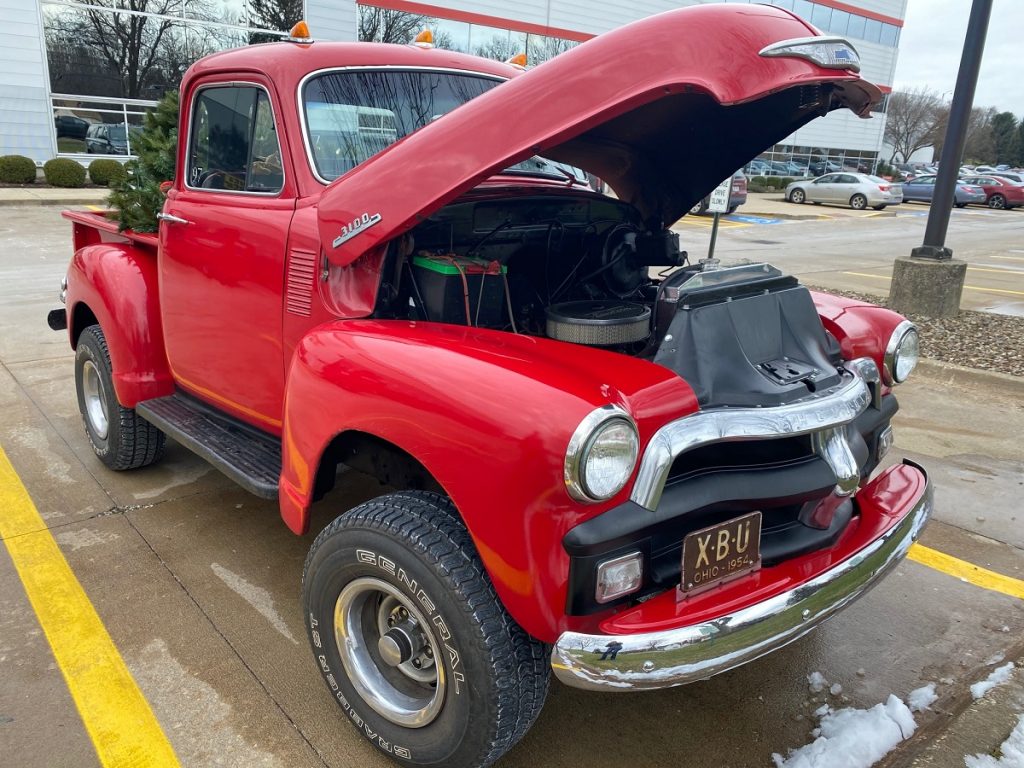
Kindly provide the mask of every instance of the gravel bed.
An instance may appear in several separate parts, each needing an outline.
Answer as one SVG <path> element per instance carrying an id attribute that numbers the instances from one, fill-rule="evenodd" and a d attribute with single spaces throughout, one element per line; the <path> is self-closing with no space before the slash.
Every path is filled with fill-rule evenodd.
<path id="1" fill-rule="evenodd" d="M 911 315 L 907 317 L 916 324 L 920 333 L 923 357 L 967 367 L 1024 377 L 1024 318 L 962 309 L 957 316 L 950 318 L 934 318 Z M 845 297 L 885 305 L 885 296 L 822 288 L 813 289 Z"/>

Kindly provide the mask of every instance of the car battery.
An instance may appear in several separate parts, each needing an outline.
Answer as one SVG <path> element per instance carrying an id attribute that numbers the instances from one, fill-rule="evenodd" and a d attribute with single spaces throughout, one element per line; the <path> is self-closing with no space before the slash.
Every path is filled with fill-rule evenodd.
<path id="1" fill-rule="evenodd" d="M 422 252 L 413 258 L 412 265 L 416 285 L 428 319 L 432 321 L 488 327 L 503 327 L 509 323 L 506 306 L 506 267 L 495 261 L 490 262 L 454 254 L 434 254 Z"/>

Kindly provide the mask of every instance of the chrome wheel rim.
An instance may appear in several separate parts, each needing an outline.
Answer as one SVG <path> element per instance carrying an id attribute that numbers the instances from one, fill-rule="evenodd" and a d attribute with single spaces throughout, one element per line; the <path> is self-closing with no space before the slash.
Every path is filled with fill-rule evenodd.
<path id="1" fill-rule="evenodd" d="M 689 214 L 696 215 L 700 214 L 702 207 L 702 203 L 697 203 L 690 208 Z"/>
<path id="2" fill-rule="evenodd" d="M 804 200 L 804 195 L 801 191 L 797 190 L 792 193 L 791 198 L 792 201 L 798 204 L 802 203 Z"/>
<path id="3" fill-rule="evenodd" d="M 414 728 L 426 726 L 438 716 L 444 703 L 446 684 L 443 664 L 437 663 L 441 650 L 429 629 L 430 624 L 411 598 L 385 581 L 370 577 L 361 577 L 346 585 L 337 599 L 334 614 L 335 639 L 346 675 L 359 696 L 379 715 L 398 725 Z"/>
<path id="4" fill-rule="evenodd" d="M 1001 196 L 995 195 L 990 201 L 990 207 L 997 209 L 1001 209 L 1005 207 L 1005 202 Z"/>
<path id="5" fill-rule="evenodd" d="M 82 372 L 82 386 L 86 417 L 94 433 L 100 439 L 106 439 L 108 431 L 109 419 L 103 382 L 99 372 L 91 360 L 86 360 L 83 365 Z"/>

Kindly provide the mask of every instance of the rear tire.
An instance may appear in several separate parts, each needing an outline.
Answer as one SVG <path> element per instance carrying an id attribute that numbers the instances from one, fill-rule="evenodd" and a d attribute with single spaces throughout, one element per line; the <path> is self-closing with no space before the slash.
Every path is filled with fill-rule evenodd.
<path id="1" fill-rule="evenodd" d="M 961 209 L 966 207 L 968 203 L 955 203 L 955 207 Z"/>
<path id="2" fill-rule="evenodd" d="M 407 764 L 457 768 L 488 765 L 497 760 L 525 734 L 538 716 L 547 694 L 550 674 L 547 646 L 529 637 L 510 617 L 499 600 L 450 499 L 429 492 L 402 492 L 379 497 L 342 514 L 318 535 L 307 558 L 303 578 L 303 603 L 311 646 L 321 672 L 335 700 L 356 726 L 380 751 Z"/>
<path id="3" fill-rule="evenodd" d="M 87 437 L 97 457 L 109 468 L 118 471 L 140 468 L 154 463 L 162 457 L 166 437 L 161 431 L 138 416 L 135 410 L 123 407 L 117 399 L 112 380 L 112 369 L 108 347 L 102 330 L 98 324 L 84 328 L 76 346 L 75 377 L 79 408 L 85 427 Z"/>
<path id="4" fill-rule="evenodd" d="M 988 206 L 993 209 L 1007 209 L 1006 199 L 1002 194 L 993 194 L 988 201 Z"/>
<path id="5" fill-rule="evenodd" d="M 872 206 L 873 210 L 880 211 L 885 209 L 886 205 L 885 204 L 881 205 Z"/>
<path id="6" fill-rule="evenodd" d="M 703 199 L 692 206 L 688 213 L 691 215 L 700 215 L 704 214 L 707 210 L 707 202 Z"/>
<path id="7" fill-rule="evenodd" d="M 862 194 L 856 194 L 851 197 L 849 204 L 851 208 L 855 210 L 864 210 L 867 206 L 867 198 Z"/>

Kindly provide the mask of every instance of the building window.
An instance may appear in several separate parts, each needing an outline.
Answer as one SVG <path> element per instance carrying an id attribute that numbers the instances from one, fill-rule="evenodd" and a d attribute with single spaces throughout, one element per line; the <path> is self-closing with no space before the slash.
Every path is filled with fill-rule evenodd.
<path id="1" fill-rule="evenodd" d="M 444 18 L 382 8 L 369 4 L 359 4 L 359 39 L 367 42 L 410 43 L 419 32 L 426 28 L 433 32 L 434 44 L 439 48 L 471 54 L 500 61 L 504 61 L 518 54 L 526 54 L 529 67 L 541 63 L 578 45 L 576 41 L 501 28 L 468 23 Z"/>
<path id="2" fill-rule="evenodd" d="M 58 136 L 58 154 L 124 154 L 101 136 L 125 136 L 123 146 L 130 146 L 132 133 L 141 125 L 143 115 L 165 92 L 179 88 L 181 76 L 193 62 L 209 53 L 281 38 L 303 15 L 303 0 L 81 0 L 42 0 L 43 22 L 55 123 Z M 92 125 L 93 142 L 86 137 Z M 98 126 L 120 125 L 116 130 Z"/>

